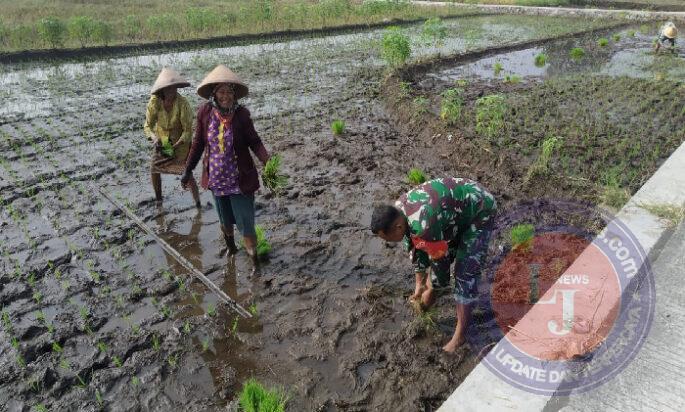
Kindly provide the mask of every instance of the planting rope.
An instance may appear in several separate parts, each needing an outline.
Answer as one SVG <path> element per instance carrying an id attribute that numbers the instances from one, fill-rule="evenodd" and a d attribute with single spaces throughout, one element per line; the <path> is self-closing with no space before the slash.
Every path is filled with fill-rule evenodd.
<path id="1" fill-rule="evenodd" d="M 194 267 L 191 263 L 176 250 L 153 231 L 151 227 L 146 224 L 138 217 L 127 208 L 117 202 L 99 188 L 98 192 L 119 209 L 129 218 L 148 234 L 152 236 L 162 247 L 170 255 L 195 276 L 201 280 L 207 287 L 217 294 L 220 299 L 236 312 L 245 318 L 251 318 L 252 314 L 236 302 L 231 298 L 215 284 L 200 271 Z"/>

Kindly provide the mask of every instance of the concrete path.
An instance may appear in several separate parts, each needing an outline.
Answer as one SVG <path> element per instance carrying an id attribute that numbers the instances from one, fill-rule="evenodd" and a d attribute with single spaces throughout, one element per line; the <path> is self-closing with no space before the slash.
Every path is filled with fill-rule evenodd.
<path id="1" fill-rule="evenodd" d="M 530 15 L 591 17 L 595 18 L 600 17 L 619 17 L 638 21 L 667 19 L 674 20 L 685 20 L 685 12 L 654 11 L 638 10 L 605 9 L 589 8 L 555 7 L 540 7 L 526 6 L 504 5 L 470 4 L 429 1 L 412 1 L 413 4 L 419 5 L 463 7 L 473 9 L 487 13 L 502 14 L 523 14 Z"/>
<path id="2" fill-rule="evenodd" d="M 685 361 L 683 357 L 685 349 L 685 290 L 682 283 L 685 276 L 685 224 L 681 224 L 674 234 L 666 244 L 653 266 L 653 271 L 656 281 L 656 312 L 651 331 L 638 355 L 625 370 L 606 384 L 592 391 L 563 399 L 558 399 L 557 407 L 551 408 L 566 412 L 644 411 L 685 411 Z"/>

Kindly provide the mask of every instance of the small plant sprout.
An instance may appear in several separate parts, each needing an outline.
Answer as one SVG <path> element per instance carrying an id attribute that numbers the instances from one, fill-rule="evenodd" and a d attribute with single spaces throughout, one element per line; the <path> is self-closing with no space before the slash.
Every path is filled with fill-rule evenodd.
<path id="1" fill-rule="evenodd" d="M 635 37 L 636 31 L 634 30 L 630 30 L 628 31 L 627 32 L 627 36 L 630 37 Z"/>
<path id="2" fill-rule="evenodd" d="M 343 120 L 337 119 L 331 123 L 331 129 L 334 135 L 338 136 L 344 133 L 345 129 L 345 123 Z"/>
<path id="3" fill-rule="evenodd" d="M 98 351 L 103 354 L 107 352 L 107 346 L 104 342 L 100 341 L 97 344 Z"/>
<path id="4" fill-rule="evenodd" d="M 8 335 L 11 335 L 13 330 L 12 326 L 12 322 L 9 314 L 7 310 L 3 308 L 2 313 L 2 320 L 3 328 Z"/>
<path id="5" fill-rule="evenodd" d="M 183 329 L 186 334 L 190 334 L 191 330 L 191 326 L 189 321 L 187 319 L 184 323 Z"/>
<path id="6" fill-rule="evenodd" d="M 242 391 L 239 395 L 239 404 L 242 410 L 246 412 L 260 412 L 264 411 L 275 412 L 284 412 L 287 402 L 287 397 L 279 391 L 273 390 L 267 390 L 263 385 L 253 378 L 249 378 L 243 385 Z"/>
<path id="7" fill-rule="evenodd" d="M 585 55 L 585 53 L 583 49 L 579 47 L 576 47 L 571 49 L 569 53 L 571 58 L 575 60 L 579 60 L 583 58 Z"/>
<path id="8" fill-rule="evenodd" d="M 166 281 L 171 281 L 172 279 L 172 275 L 170 271 L 165 269 L 162 273 L 163 277 Z"/>
<path id="9" fill-rule="evenodd" d="M 248 307 L 248 311 L 254 316 L 257 316 L 258 314 L 258 309 L 256 304 L 254 303 Z"/>
<path id="10" fill-rule="evenodd" d="M 60 354 L 63 352 L 63 348 L 61 346 L 58 342 L 53 342 L 52 344 L 52 348 L 53 352 Z"/>
<path id="11" fill-rule="evenodd" d="M 277 154 L 272 156 L 267 162 L 264 167 L 262 175 L 263 183 L 268 189 L 277 194 L 280 193 L 287 184 L 288 180 L 287 175 L 282 175 L 280 170 L 281 164 L 281 156 Z"/>
<path id="12" fill-rule="evenodd" d="M 153 350 L 158 351 L 159 351 L 160 347 L 160 342 L 159 337 L 157 334 L 153 334 L 152 339 L 152 346 Z"/>
<path id="13" fill-rule="evenodd" d="M 34 410 L 37 412 L 48 412 L 48 410 L 46 406 L 41 403 L 34 405 Z"/>
<path id="14" fill-rule="evenodd" d="M 391 26 L 386 29 L 382 37 L 381 45 L 382 49 L 381 56 L 391 67 L 397 67 L 402 65 L 407 61 L 411 54 L 411 49 L 409 37 L 403 33 L 399 27 L 395 26 Z"/>
<path id="15" fill-rule="evenodd" d="M 115 355 L 114 357 L 113 355 L 112 361 L 116 368 L 117 366 L 118 368 L 122 366 L 122 362 L 120 358 L 119 357 Z"/>
<path id="16" fill-rule="evenodd" d="M 131 384 L 133 387 L 137 387 L 140 383 L 140 379 L 136 376 L 133 376 L 131 380 Z"/>
<path id="17" fill-rule="evenodd" d="M 424 173 L 421 169 L 415 168 L 413 168 L 408 171 L 407 175 L 407 179 L 410 184 L 417 185 L 424 183 L 427 179 Z"/>
<path id="18" fill-rule="evenodd" d="M 232 323 L 231 327 L 231 331 L 234 336 L 237 334 L 238 329 L 239 321 L 238 317 L 235 317 Z"/>
<path id="19" fill-rule="evenodd" d="M 597 40 L 597 45 L 601 47 L 605 47 L 609 44 L 609 40 L 606 38 L 601 38 Z"/>
<path id="20" fill-rule="evenodd" d="M 461 117 L 462 110 L 464 101 L 462 95 L 463 91 L 459 88 L 451 88 L 446 90 L 442 94 L 441 108 L 440 115 L 441 119 L 450 125 L 454 125 Z"/>
<path id="21" fill-rule="evenodd" d="M 265 231 L 260 225 L 256 225 L 255 228 L 257 240 L 256 251 L 257 255 L 261 257 L 265 256 L 269 254 L 271 250 L 271 246 L 269 242 L 266 238 Z"/>
<path id="22" fill-rule="evenodd" d="M 216 313 L 216 308 L 214 304 L 209 302 L 206 312 L 208 316 L 213 317 Z"/>
<path id="23" fill-rule="evenodd" d="M 513 250 L 517 250 L 526 252 L 530 250 L 535 231 L 535 227 L 531 224 L 519 224 L 511 228 L 509 234 L 511 245 Z"/>
<path id="24" fill-rule="evenodd" d="M 173 368 L 174 367 L 177 365 L 178 357 L 178 356 L 174 354 L 175 355 L 169 355 L 168 359 L 167 359 L 169 366 Z"/>
<path id="25" fill-rule="evenodd" d="M 504 81 L 505 83 L 516 84 L 520 83 L 522 79 L 521 76 L 515 75 L 506 75 L 504 79 Z"/>
<path id="26" fill-rule="evenodd" d="M 547 61 L 547 55 L 543 53 L 540 53 L 536 55 L 534 61 L 536 67 L 543 67 L 546 65 Z"/>
<path id="27" fill-rule="evenodd" d="M 99 407 L 101 408 L 104 406 L 104 402 L 103 397 L 99 389 L 96 389 L 95 394 L 96 401 Z"/>
<path id="28" fill-rule="evenodd" d="M 613 35 L 612 38 L 614 42 L 619 42 L 621 38 L 621 35 L 617 33 Z"/>
<path id="29" fill-rule="evenodd" d="M 426 97 L 422 96 L 418 96 L 413 99 L 413 104 L 415 112 L 420 115 L 428 112 L 428 109 L 429 101 Z"/>
<path id="30" fill-rule="evenodd" d="M 202 351 L 205 352 L 207 351 L 209 347 L 210 340 L 209 338 L 205 338 L 201 340 Z"/>
<path id="31" fill-rule="evenodd" d="M 437 330 L 437 324 L 435 320 L 437 314 L 437 308 L 430 308 L 432 309 L 425 310 L 420 312 L 419 317 L 421 324 L 425 330 Z"/>
<path id="32" fill-rule="evenodd" d="M 42 293 L 39 291 L 35 291 L 33 295 L 33 298 L 37 304 L 40 304 L 42 300 Z"/>
<path id="33" fill-rule="evenodd" d="M 503 69 L 503 65 L 499 62 L 495 62 L 493 66 L 493 71 L 495 76 L 499 76 Z"/>
<path id="34" fill-rule="evenodd" d="M 552 157 L 553 152 L 559 147 L 563 140 L 555 136 L 551 136 L 543 140 L 540 154 L 534 164 L 530 168 L 525 179 L 528 180 L 537 175 L 543 175 L 549 172 L 549 163 Z"/>

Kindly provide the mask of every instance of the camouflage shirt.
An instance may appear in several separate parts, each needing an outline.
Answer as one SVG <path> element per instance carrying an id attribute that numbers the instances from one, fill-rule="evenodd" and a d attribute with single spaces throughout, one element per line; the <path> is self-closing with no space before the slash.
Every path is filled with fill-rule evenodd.
<path id="1" fill-rule="evenodd" d="M 463 258 L 457 249 L 458 243 L 467 245 L 475 240 L 480 233 L 481 222 L 489 220 L 496 210 L 496 203 L 494 197 L 476 182 L 465 178 L 442 178 L 428 181 L 403 195 L 396 201 L 396 206 L 408 220 L 408 231 L 403 240 L 404 246 L 411 254 L 416 272 L 424 272 L 430 265 L 430 258 L 426 252 L 415 249 L 411 238 L 420 239 L 429 242 L 446 241 L 449 245 L 449 253 L 458 258 Z"/>

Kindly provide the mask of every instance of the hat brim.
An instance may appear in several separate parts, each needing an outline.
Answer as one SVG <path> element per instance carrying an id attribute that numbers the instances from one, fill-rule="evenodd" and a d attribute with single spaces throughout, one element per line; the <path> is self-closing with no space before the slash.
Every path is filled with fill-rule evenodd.
<path id="1" fill-rule="evenodd" d="M 176 82 L 168 84 L 162 85 L 156 88 L 151 90 L 151 94 L 156 94 L 166 87 L 171 87 L 171 86 L 179 88 L 183 88 L 190 87 L 190 83 L 185 81 L 183 82 Z"/>
<path id="2" fill-rule="evenodd" d="M 249 91 L 247 86 L 242 84 L 231 82 L 215 82 L 204 84 L 198 87 L 197 91 L 198 95 L 205 99 L 209 99 L 213 91 L 217 85 L 226 83 L 234 85 L 235 91 L 235 99 L 243 98 L 247 96 Z"/>

